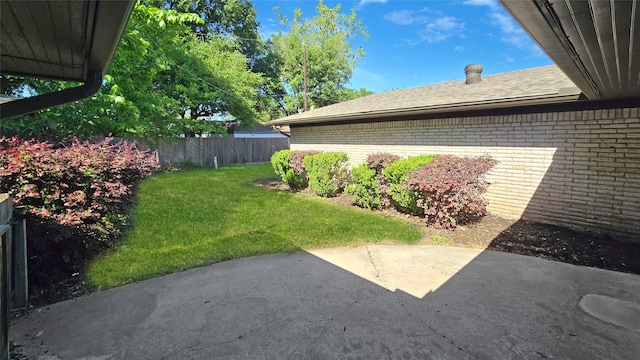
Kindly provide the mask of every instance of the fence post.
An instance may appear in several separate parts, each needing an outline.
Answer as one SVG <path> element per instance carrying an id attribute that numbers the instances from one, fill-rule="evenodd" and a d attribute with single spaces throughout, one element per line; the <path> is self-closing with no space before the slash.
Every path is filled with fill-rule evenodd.
<path id="1" fill-rule="evenodd" d="M 25 209 L 20 208 L 14 210 L 14 218 L 12 224 L 12 268 L 13 302 L 14 308 L 26 308 L 28 305 L 28 279 L 27 256 L 27 247 Z"/>
<path id="2" fill-rule="evenodd" d="M 10 260 L 10 255 L 8 251 L 11 239 L 11 226 L 9 225 L 13 212 L 13 206 L 11 198 L 6 194 L 0 194 L 0 270 L 1 274 L 0 279 L 0 360 L 9 360 L 9 343 L 8 341 L 10 298 L 9 294 L 11 290 L 10 277 L 10 268 L 9 264 Z"/>

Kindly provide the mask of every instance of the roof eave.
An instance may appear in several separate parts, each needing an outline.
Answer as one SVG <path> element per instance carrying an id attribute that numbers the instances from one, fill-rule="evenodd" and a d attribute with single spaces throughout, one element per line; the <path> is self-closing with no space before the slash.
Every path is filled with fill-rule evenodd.
<path id="1" fill-rule="evenodd" d="M 85 54 L 82 61 L 82 72 L 74 77 L 60 76 L 58 71 L 46 72 L 33 72 L 23 71 L 19 68 L 12 71 L 0 71 L 3 74 L 21 75 L 29 77 L 48 78 L 58 80 L 68 80 L 82 82 L 80 86 L 56 92 L 42 94 L 32 97 L 19 99 L 0 103 L 0 119 L 27 114 L 89 97 L 96 93 L 101 87 L 103 75 L 107 70 L 119 44 L 137 0 L 93 0 L 85 14 L 86 20 L 84 48 Z M 77 6 L 86 6 L 83 2 L 72 3 Z M 81 41 L 81 39 L 70 39 L 76 41 Z"/>
<path id="2" fill-rule="evenodd" d="M 640 1 L 624 1 L 546 0 L 499 0 L 501 4 L 558 66 L 584 93 L 589 100 L 610 100 L 640 97 L 640 88 L 637 75 L 640 70 L 640 47 L 636 46 L 640 33 Z"/>
<path id="3" fill-rule="evenodd" d="M 555 94 L 547 96 L 541 96 L 511 99 L 503 99 L 484 101 L 453 104 L 447 104 L 423 107 L 363 112 L 359 113 L 331 115 L 293 119 L 286 118 L 265 122 L 264 125 L 286 125 L 309 124 L 323 123 L 340 121 L 341 122 L 383 118 L 403 117 L 421 115 L 431 115 L 441 113 L 461 112 L 470 111 L 485 110 L 538 105 L 547 105 L 574 102 L 578 100 L 581 95 L 580 93 L 570 93 L 572 94 L 560 95 Z"/>
<path id="4" fill-rule="evenodd" d="M 524 1 L 500 0 L 501 4 L 505 9 L 522 27 L 529 36 L 555 63 L 583 92 L 588 99 L 600 99 L 602 95 L 596 84 L 591 80 L 589 74 L 582 64 L 572 45 L 566 36 L 562 35 L 562 29 L 553 20 L 553 15 L 542 5 L 534 1 Z"/>
<path id="5" fill-rule="evenodd" d="M 120 42 L 136 3 L 136 0 L 120 0 L 116 1 L 100 1 L 96 10 L 94 28 L 94 35 L 90 44 L 91 52 L 88 61 L 88 67 L 86 68 L 85 77 L 90 77 L 89 70 L 98 71 L 104 74 L 107 70 L 118 46 Z M 100 29 L 108 29 L 106 32 Z"/>

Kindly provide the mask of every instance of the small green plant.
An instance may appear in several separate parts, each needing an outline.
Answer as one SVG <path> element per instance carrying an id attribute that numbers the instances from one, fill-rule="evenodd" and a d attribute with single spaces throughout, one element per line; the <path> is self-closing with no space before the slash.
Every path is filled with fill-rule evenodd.
<path id="1" fill-rule="evenodd" d="M 445 238 L 441 237 L 443 236 L 435 235 L 431 235 L 430 238 L 434 243 L 440 245 L 444 243 L 445 242 Z"/>
<path id="2" fill-rule="evenodd" d="M 373 209 L 379 208 L 381 205 L 381 200 L 382 192 L 376 178 L 376 170 L 371 168 L 365 163 L 364 163 L 351 170 L 351 177 L 352 183 L 345 187 L 345 193 L 349 194 L 354 196 L 354 200 L 357 205 L 364 208 Z"/>
<path id="3" fill-rule="evenodd" d="M 388 190 L 393 204 L 397 210 L 406 213 L 417 215 L 423 213 L 423 209 L 417 206 L 418 197 L 418 193 L 407 186 L 407 178 L 409 173 L 433 161 L 434 155 L 420 155 L 398 160 L 389 164 L 382 172 L 383 176 L 389 185 Z"/>
<path id="4" fill-rule="evenodd" d="M 304 167 L 307 172 L 309 179 L 309 185 L 316 194 L 322 197 L 331 197 L 336 195 L 348 182 L 348 173 L 346 165 L 348 158 L 347 154 L 343 152 L 327 152 L 310 156 L 306 156 L 303 161 Z"/>

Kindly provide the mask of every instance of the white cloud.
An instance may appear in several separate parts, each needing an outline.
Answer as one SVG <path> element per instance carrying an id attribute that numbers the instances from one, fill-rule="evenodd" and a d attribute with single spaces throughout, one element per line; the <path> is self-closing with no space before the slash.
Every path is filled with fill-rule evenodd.
<path id="1" fill-rule="evenodd" d="M 509 16 L 499 13 L 495 12 L 490 14 L 491 18 L 493 19 L 494 23 L 498 25 L 504 34 L 513 35 L 517 35 L 524 34 L 524 31 L 516 26 L 513 20 Z"/>
<path id="2" fill-rule="evenodd" d="M 436 19 L 435 21 L 429 22 L 423 30 L 419 32 L 421 39 L 431 43 L 442 41 L 459 34 L 464 30 L 465 23 L 453 17 L 447 17 L 449 16 Z"/>
<path id="3" fill-rule="evenodd" d="M 512 45 L 520 49 L 530 50 L 534 56 L 538 56 L 543 54 L 523 30 L 516 24 L 512 18 L 507 15 L 495 12 L 492 12 L 490 16 L 494 24 L 499 27 L 502 33 L 501 36 L 501 41 Z"/>
<path id="4" fill-rule="evenodd" d="M 409 25 L 415 23 L 421 23 L 426 22 L 428 18 L 420 14 L 430 11 L 426 8 L 417 11 L 407 10 L 398 10 L 388 13 L 384 15 L 384 19 L 396 24 L 401 25 Z"/>
<path id="5" fill-rule="evenodd" d="M 497 0 L 466 0 L 462 3 L 465 5 L 480 6 L 488 6 L 492 8 L 497 8 L 498 4 L 497 5 Z"/>
<path id="6" fill-rule="evenodd" d="M 277 33 L 280 29 L 280 25 L 279 21 L 273 18 L 268 18 L 265 20 L 267 21 L 260 24 L 260 34 L 263 40 L 264 39 L 269 39 L 273 34 Z"/>
<path id="7" fill-rule="evenodd" d="M 528 50 L 532 56 L 538 57 L 543 55 L 542 51 L 537 47 L 522 28 L 508 15 L 498 6 L 497 0 L 465 0 L 462 4 L 474 6 L 488 6 L 490 9 L 488 13 L 488 18 L 492 25 L 500 30 L 499 36 L 501 41 L 522 50 Z M 489 36 L 494 36 L 491 34 L 486 34 Z"/>
<path id="8" fill-rule="evenodd" d="M 359 4 L 357 5 L 362 6 L 369 3 L 379 3 L 383 4 L 387 2 L 387 0 L 360 0 Z"/>
<path id="9" fill-rule="evenodd" d="M 419 10 L 396 10 L 392 12 L 388 13 L 384 15 L 384 19 L 396 24 L 401 25 L 408 25 L 416 23 L 418 24 L 425 23 L 430 19 L 423 14 L 433 14 L 439 12 L 433 11 L 426 7 Z"/>
<path id="10" fill-rule="evenodd" d="M 384 19 L 398 25 L 407 25 L 418 24 L 423 26 L 417 33 L 418 39 L 402 39 L 402 43 L 412 46 L 416 45 L 425 41 L 432 43 L 443 41 L 453 36 L 463 36 L 462 32 L 465 28 L 465 23 L 455 17 L 447 16 L 434 17 L 442 13 L 425 8 L 416 11 L 410 10 L 397 10 L 384 15 Z"/>
<path id="11" fill-rule="evenodd" d="M 465 51 L 465 47 L 459 45 L 454 47 L 454 51 L 459 52 L 461 53 Z"/>
<path id="12" fill-rule="evenodd" d="M 465 24 L 458 22 L 456 18 L 452 17 L 442 17 L 433 22 L 428 25 L 428 28 L 445 31 L 450 31 L 459 28 Z"/>

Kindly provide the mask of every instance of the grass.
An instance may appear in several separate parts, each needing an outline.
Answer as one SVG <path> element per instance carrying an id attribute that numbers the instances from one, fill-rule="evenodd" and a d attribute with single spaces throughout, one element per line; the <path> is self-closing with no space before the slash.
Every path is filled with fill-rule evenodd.
<path id="1" fill-rule="evenodd" d="M 340 207 L 322 199 L 282 192 L 271 191 L 253 185 L 253 179 L 275 177 L 271 165 L 256 165 L 225 167 L 218 169 L 198 169 L 181 172 L 158 174 L 141 182 L 132 228 L 113 250 L 92 262 L 88 269 L 88 280 L 92 286 L 103 289 L 193 267 L 242 257 L 281 252 L 292 252 L 302 249 L 351 245 L 389 240 L 405 243 L 414 243 L 420 240 L 422 228 L 399 220 L 386 218 L 378 214 Z"/>

